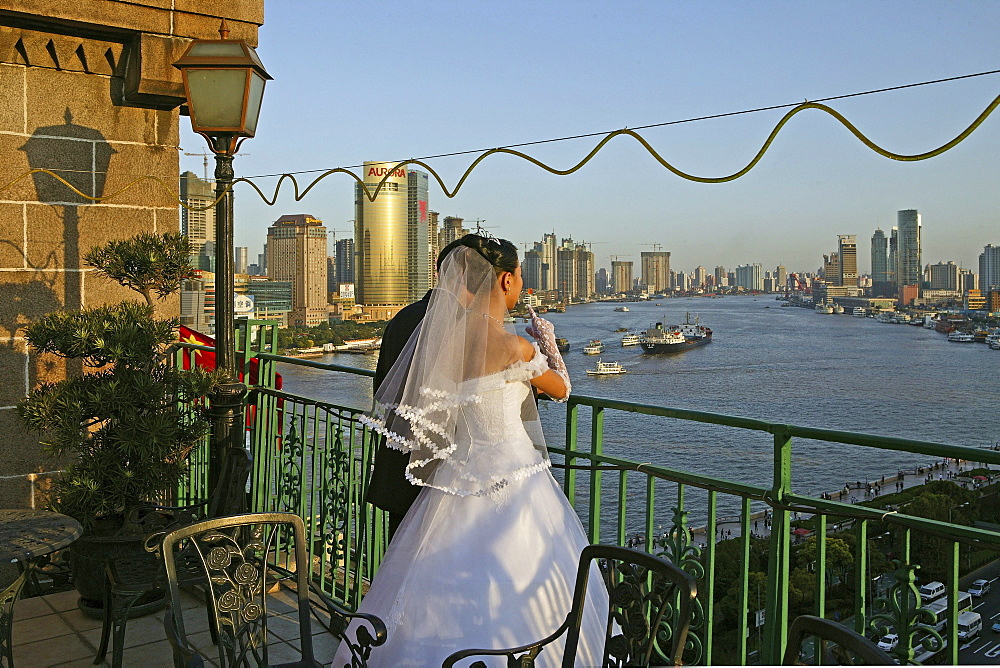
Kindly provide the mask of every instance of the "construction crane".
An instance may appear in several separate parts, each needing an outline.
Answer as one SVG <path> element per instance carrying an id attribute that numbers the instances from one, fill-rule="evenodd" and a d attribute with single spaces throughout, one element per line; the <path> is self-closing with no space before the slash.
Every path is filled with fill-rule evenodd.
<path id="1" fill-rule="evenodd" d="M 494 226 L 487 227 L 481 224 L 486 222 L 486 219 L 474 219 L 476 220 L 463 221 L 470 224 L 475 223 L 476 227 L 474 233 L 482 236 L 483 230 L 494 229 Z"/>
<path id="2" fill-rule="evenodd" d="M 663 245 L 658 243 L 654 243 L 650 244 L 637 244 L 644 247 L 652 246 L 651 247 L 653 248 L 653 252 L 657 252 L 661 250 L 663 247 Z"/>
<path id="3" fill-rule="evenodd" d="M 216 154 L 212 153 L 200 153 L 184 152 L 183 154 L 187 156 L 198 156 L 203 157 L 204 180 L 208 182 L 209 178 L 208 173 L 209 157 L 212 157 Z M 247 155 L 249 154 L 237 153 L 233 156 L 240 156 Z"/>

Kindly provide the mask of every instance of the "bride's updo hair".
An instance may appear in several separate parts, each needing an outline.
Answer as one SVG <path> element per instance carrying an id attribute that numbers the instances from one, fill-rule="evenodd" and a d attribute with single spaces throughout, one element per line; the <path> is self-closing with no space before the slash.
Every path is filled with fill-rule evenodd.
<path id="1" fill-rule="evenodd" d="M 516 246 L 508 240 L 482 236 L 475 234 L 467 234 L 444 247 L 439 254 L 437 261 L 437 267 L 440 272 L 443 260 L 455 248 L 463 246 L 473 249 L 490 263 L 498 276 L 504 272 L 514 272 L 519 264 Z"/>

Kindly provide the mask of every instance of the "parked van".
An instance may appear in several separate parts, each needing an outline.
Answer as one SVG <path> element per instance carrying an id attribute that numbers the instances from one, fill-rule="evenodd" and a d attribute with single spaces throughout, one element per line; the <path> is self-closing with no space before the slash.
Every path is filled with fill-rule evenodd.
<path id="1" fill-rule="evenodd" d="M 921 598 L 921 603 L 925 606 L 929 603 L 939 598 L 944 595 L 946 591 L 945 586 L 941 581 L 934 581 L 921 586 L 920 585 L 919 591 Z"/>
<path id="2" fill-rule="evenodd" d="M 977 636 L 982 628 L 982 619 L 979 613 L 968 611 L 959 613 L 957 627 L 957 636 L 960 641 L 966 642 Z"/>

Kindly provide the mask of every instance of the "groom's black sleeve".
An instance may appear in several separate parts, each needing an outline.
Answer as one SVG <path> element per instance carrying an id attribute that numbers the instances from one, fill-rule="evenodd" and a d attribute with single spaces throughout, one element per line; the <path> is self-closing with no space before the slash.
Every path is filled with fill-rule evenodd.
<path id="1" fill-rule="evenodd" d="M 365 499 L 373 505 L 401 518 L 406 513 L 418 494 L 420 488 L 409 483 L 405 476 L 405 468 L 410 455 L 385 446 L 384 438 L 379 437 L 375 450 L 374 467 Z M 422 299 L 401 309 L 387 325 L 383 335 L 374 380 L 374 391 L 379 388 L 412 334 L 424 317 L 429 303 L 430 291 Z"/>

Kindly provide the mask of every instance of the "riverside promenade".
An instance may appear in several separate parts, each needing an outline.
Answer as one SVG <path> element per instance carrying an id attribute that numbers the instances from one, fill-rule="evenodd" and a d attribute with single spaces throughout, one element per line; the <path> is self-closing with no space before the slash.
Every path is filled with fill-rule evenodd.
<path id="1" fill-rule="evenodd" d="M 974 489 L 979 482 L 966 474 L 970 470 L 984 466 L 965 460 L 946 459 L 909 469 L 901 470 L 896 473 L 863 480 L 845 481 L 845 486 L 824 496 L 831 500 L 852 503 L 862 502 L 938 480 L 951 480 L 969 489 Z M 739 516 L 727 516 L 717 518 L 715 539 L 719 541 L 739 537 L 741 533 Z M 760 510 L 751 515 L 751 532 L 754 537 L 767 538 L 770 534 L 770 510 Z M 692 528 L 694 543 L 701 546 L 707 545 L 706 526 Z M 812 514 L 801 513 L 792 513 L 792 521 L 812 518 Z M 809 534 L 793 536 L 795 543 L 804 540 Z M 838 524 L 829 524 L 830 533 L 841 529 Z M 990 476 L 990 483 L 1000 474 L 1000 469 Z"/>

